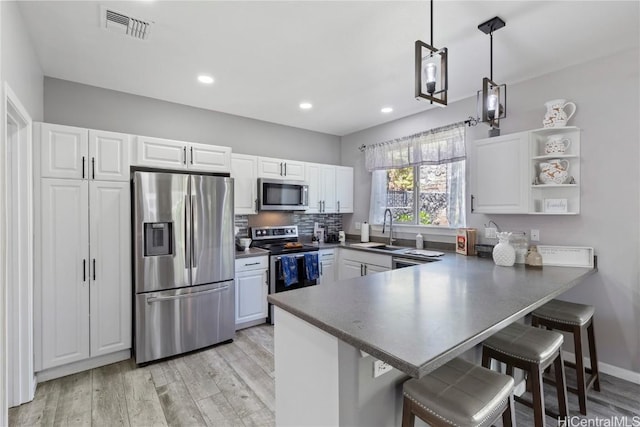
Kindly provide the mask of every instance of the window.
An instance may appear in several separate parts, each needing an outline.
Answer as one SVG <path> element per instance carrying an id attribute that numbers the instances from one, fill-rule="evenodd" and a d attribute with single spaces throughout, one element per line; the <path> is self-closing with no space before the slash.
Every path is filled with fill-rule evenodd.
<path id="1" fill-rule="evenodd" d="M 465 171 L 464 126 L 454 125 L 373 146 L 367 148 L 367 166 L 373 168 L 370 213 L 369 221 L 373 224 L 382 224 L 385 209 L 390 209 L 394 223 L 458 228 L 465 225 Z"/>

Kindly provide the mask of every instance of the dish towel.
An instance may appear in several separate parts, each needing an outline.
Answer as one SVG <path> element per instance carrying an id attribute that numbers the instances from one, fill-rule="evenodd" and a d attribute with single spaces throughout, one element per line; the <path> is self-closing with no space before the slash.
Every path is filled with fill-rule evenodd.
<path id="1" fill-rule="evenodd" d="M 294 284 L 298 283 L 297 259 L 295 257 L 287 256 L 282 256 L 280 260 L 281 262 L 282 273 L 286 288 Z"/>
<path id="2" fill-rule="evenodd" d="M 317 280 L 319 276 L 318 259 L 318 253 L 309 253 L 304 255 L 305 266 L 306 274 L 306 279 L 310 281 Z"/>

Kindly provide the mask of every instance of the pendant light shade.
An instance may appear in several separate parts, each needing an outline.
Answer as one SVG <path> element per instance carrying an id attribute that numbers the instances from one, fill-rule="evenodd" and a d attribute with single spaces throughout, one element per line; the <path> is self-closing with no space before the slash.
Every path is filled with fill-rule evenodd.
<path id="1" fill-rule="evenodd" d="M 419 100 L 428 100 L 431 104 L 435 103 L 443 106 L 447 105 L 448 78 L 447 67 L 447 48 L 438 49 L 433 46 L 433 0 L 431 0 L 431 44 L 427 44 L 419 40 L 415 41 L 415 97 Z"/>
<path id="2" fill-rule="evenodd" d="M 488 123 L 492 129 L 499 129 L 499 120 L 505 118 L 507 111 L 506 104 L 507 100 L 506 93 L 506 85 L 497 83 L 493 81 L 493 32 L 505 26 L 505 22 L 497 16 L 477 26 L 484 33 L 490 35 L 490 77 L 483 78 L 482 90 L 478 92 L 477 102 L 478 116 L 481 122 Z M 500 132 L 493 132 L 492 136 Z"/>

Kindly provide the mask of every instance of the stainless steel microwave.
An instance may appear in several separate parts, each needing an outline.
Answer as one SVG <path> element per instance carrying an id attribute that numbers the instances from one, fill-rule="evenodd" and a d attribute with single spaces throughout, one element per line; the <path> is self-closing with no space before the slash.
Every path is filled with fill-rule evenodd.
<path id="1" fill-rule="evenodd" d="M 301 181 L 288 181 L 280 180 L 259 178 L 258 183 L 259 211 L 285 211 L 304 210 L 308 209 L 308 183 Z"/>

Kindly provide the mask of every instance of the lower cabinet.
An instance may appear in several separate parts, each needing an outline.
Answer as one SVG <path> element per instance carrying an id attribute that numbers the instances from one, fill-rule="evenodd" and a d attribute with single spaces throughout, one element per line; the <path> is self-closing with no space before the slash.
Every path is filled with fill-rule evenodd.
<path id="1" fill-rule="evenodd" d="M 37 211 L 39 234 L 35 297 L 35 310 L 39 315 L 35 324 L 35 370 L 39 371 L 131 348 L 131 321 L 130 200 L 129 182 L 96 181 L 42 178 L 40 182 L 40 205 Z"/>
<path id="2" fill-rule="evenodd" d="M 265 322 L 268 314 L 268 306 L 267 302 L 268 288 L 268 256 L 259 256 L 239 259 L 235 260 L 235 320 L 236 330 L 251 326 Z"/>
<path id="3" fill-rule="evenodd" d="M 318 280 L 318 284 L 328 284 L 336 282 L 336 268 L 335 251 L 336 250 L 332 249 L 319 250 L 319 270 L 320 276 Z"/>
<path id="4" fill-rule="evenodd" d="M 340 248 L 339 275 L 339 280 L 343 280 L 373 274 L 385 271 L 391 270 L 392 266 L 392 260 L 390 255 L 386 255 L 371 253 L 364 251 L 352 250 Z"/>

